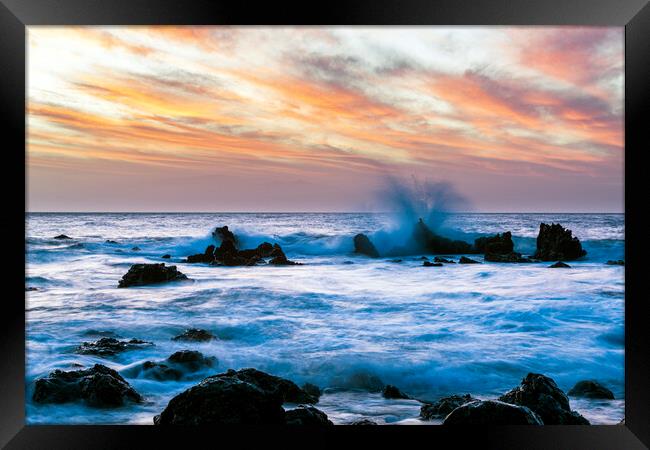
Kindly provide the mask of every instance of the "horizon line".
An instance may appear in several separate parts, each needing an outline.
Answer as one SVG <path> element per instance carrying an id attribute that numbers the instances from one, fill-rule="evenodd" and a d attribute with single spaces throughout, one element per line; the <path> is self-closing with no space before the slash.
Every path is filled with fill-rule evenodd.
<path id="1" fill-rule="evenodd" d="M 26 214 L 395 214 L 399 211 L 120 211 L 116 210 L 114 211 L 25 211 Z M 577 211 L 572 212 L 562 211 L 440 211 L 440 213 L 451 214 L 625 214 L 625 211 Z"/>

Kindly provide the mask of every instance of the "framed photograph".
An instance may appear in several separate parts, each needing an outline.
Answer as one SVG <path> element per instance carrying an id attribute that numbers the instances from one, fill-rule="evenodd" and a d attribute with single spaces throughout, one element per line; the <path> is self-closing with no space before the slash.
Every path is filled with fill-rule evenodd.
<path id="1" fill-rule="evenodd" d="M 11 250 L 6 273 L 12 289 L 3 314 L 2 444 L 10 448 L 132 448 L 136 438 L 152 446 L 229 436 L 244 446 L 320 439 L 328 443 L 359 434 L 365 439 L 400 442 L 412 435 L 444 445 L 458 442 L 490 448 L 646 448 L 650 443 L 647 307 L 639 274 L 643 221 L 633 195 L 639 188 L 646 134 L 650 7 L 643 1 L 460 2 L 388 1 L 323 6 L 237 5 L 224 2 L 0 0 L 1 105 L 6 143 L 6 244 Z"/>

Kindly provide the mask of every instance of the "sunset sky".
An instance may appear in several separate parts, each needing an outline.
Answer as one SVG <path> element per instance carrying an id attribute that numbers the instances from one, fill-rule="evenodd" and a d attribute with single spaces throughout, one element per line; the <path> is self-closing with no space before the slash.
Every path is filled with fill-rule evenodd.
<path id="1" fill-rule="evenodd" d="M 32 27 L 28 27 L 27 208 L 31 211 L 355 211 L 382 210 L 381 191 L 389 177 L 451 183 L 476 211 L 623 212 L 623 28 L 533 27 Z"/>

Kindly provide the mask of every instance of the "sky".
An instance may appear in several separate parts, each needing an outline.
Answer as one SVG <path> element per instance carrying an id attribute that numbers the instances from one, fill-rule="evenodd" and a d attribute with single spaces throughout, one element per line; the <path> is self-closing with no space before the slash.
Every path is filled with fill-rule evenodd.
<path id="1" fill-rule="evenodd" d="M 573 27 L 44 27 L 28 28 L 27 97 L 27 211 L 384 211 L 382 196 L 388 180 L 451 185 L 475 212 L 623 212 L 624 129 L 623 88 L 624 79 L 623 28 Z"/>

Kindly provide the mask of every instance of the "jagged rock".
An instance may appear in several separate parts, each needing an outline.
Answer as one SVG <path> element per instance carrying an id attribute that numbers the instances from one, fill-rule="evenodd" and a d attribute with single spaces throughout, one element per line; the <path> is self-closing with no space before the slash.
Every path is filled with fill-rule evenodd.
<path id="1" fill-rule="evenodd" d="M 145 347 L 154 345 L 153 343 L 137 339 L 132 339 L 128 341 L 121 341 L 112 337 L 104 337 L 95 342 L 83 342 L 75 351 L 76 353 L 100 356 L 112 356 L 127 351 L 141 349 Z"/>
<path id="2" fill-rule="evenodd" d="M 568 393 L 568 395 L 576 397 L 583 397 L 597 399 L 608 399 L 612 400 L 615 398 L 613 393 L 608 389 L 596 381 L 590 380 L 584 380 L 578 382 Z"/>
<path id="3" fill-rule="evenodd" d="M 362 254 L 374 258 L 378 258 L 380 255 L 375 246 L 365 234 L 358 234 L 354 236 L 354 249 L 355 253 Z"/>
<path id="4" fill-rule="evenodd" d="M 56 236 L 52 239 L 63 240 L 71 240 L 72 238 L 64 234 L 61 234 Z"/>
<path id="5" fill-rule="evenodd" d="M 451 264 L 455 264 L 455 261 L 445 258 L 446 257 L 435 256 L 434 258 L 434 262 Z"/>
<path id="6" fill-rule="evenodd" d="M 541 222 L 539 233 L 537 239 L 537 249 L 534 258 L 544 261 L 564 261 L 576 259 L 586 255 L 586 251 L 584 251 L 578 238 L 572 236 L 571 230 L 565 229 L 559 224 L 554 224 L 548 225 Z"/>
<path id="7" fill-rule="evenodd" d="M 571 266 L 561 261 L 559 261 L 549 266 L 547 267 L 549 268 L 571 268 Z"/>
<path id="8" fill-rule="evenodd" d="M 524 263 L 531 262 L 531 260 L 527 258 L 522 257 L 521 253 L 515 252 L 511 252 L 503 254 L 493 253 L 485 253 L 484 257 L 485 261 L 493 262 L 508 263 Z"/>
<path id="9" fill-rule="evenodd" d="M 233 246 L 237 249 L 237 239 L 235 235 L 229 230 L 228 226 L 221 227 L 216 227 L 212 234 L 213 237 L 221 242 L 232 242 Z"/>
<path id="10" fill-rule="evenodd" d="M 422 266 L 427 267 L 439 267 L 443 266 L 443 264 L 439 262 L 436 262 L 432 263 L 429 261 L 424 261 L 422 265 Z"/>
<path id="11" fill-rule="evenodd" d="M 138 286 L 173 281 L 186 280 L 189 278 L 179 271 L 176 266 L 165 266 L 165 263 L 157 264 L 136 264 L 132 265 L 128 272 L 123 276 L 118 285 L 119 288 L 124 288 L 132 286 Z"/>
<path id="12" fill-rule="evenodd" d="M 349 425 L 361 426 L 372 425 L 379 425 L 375 422 L 367 419 L 362 419 L 360 420 L 359 420 L 349 423 Z"/>
<path id="13" fill-rule="evenodd" d="M 511 404 L 527 407 L 540 416 L 545 425 L 589 425 L 588 421 L 578 413 L 570 409 L 569 399 L 563 391 L 558 388 L 554 380 L 541 374 L 529 373 L 524 378 L 519 386 L 513 389 L 500 397 L 499 400 Z"/>
<path id="14" fill-rule="evenodd" d="M 123 371 L 124 375 L 136 377 L 141 376 L 145 378 L 152 379 L 159 381 L 164 381 L 171 380 L 178 381 L 183 377 L 183 373 L 179 370 L 162 363 L 158 363 L 150 361 L 146 361 L 141 365 L 129 371 Z"/>
<path id="15" fill-rule="evenodd" d="M 311 395 L 299 387 L 291 381 L 283 378 L 271 375 L 253 368 L 248 368 L 237 371 L 230 369 L 224 373 L 216 376 L 230 377 L 238 379 L 252 384 L 267 392 L 279 395 L 283 402 L 286 402 L 299 404 L 303 403 L 314 404 L 318 402 L 318 398 Z"/>
<path id="16" fill-rule="evenodd" d="M 118 407 L 128 402 L 141 403 L 143 398 L 115 371 L 101 364 L 97 364 L 91 368 L 66 372 L 59 370 L 52 371 L 47 377 L 36 380 L 33 400 L 37 403 L 63 403 L 82 400 L 90 406 L 99 407 Z"/>
<path id="17" fill-rule="evenodd" d="M 168 357 L 167 362 L 181 367 L 185 370 L 192 372 L 205 368 L 215 366 L 217 363 L 217 358 L 213 356 L 207 357 L 198 351 L 182 350 L 174 353 Z"/>
<path id="18" fill-rule="evenodd" d="M 169 254 L 165 254 L 161 256 L 161 258 L 166 259 L 170 259 L 171 257 L 171 255 Z"/>
<path id="19" fill-rule="evenodd" d="M 187 257 L 186 262 L 191 263 L 209 263 L 215 260 L 214 256 L 215 246 L 210 244 L 203 253 L 199 254 L 191 255 Z"/>
<path id="20" fill-rule="evenodd" d="M 489 400 L 485 401 L 476 400 L 465 404 L 453 410 L 443 421 L 442 425 L 542 425 L 544 424 L 536 414 L 528 408 L 523 406 L 518 406 L 498 401 Z"/>
<path id="21" fill-rule="evenodd" d="M 122 373 L 128 376 L 135 377 L 142 377 L 162 381 L 173 380 L 177 381 L 188 375 L 203 369 L 215 366 L 218 360 L 214 357 L 205 357 L 202 353 L 195 351 L 183 350 L 173 354 L 163 362 L 157 362 L 147 361 L 140 365 L 126 369 Z"/>
<path id="22" fill-rule="evenodd" d="M 473 246 L 466 242 L 459 240 L 452 240 L 438 235 L 428 228 L 421 218 L 415 226 L 412 237 L 414 242 L 419 246 L 431 253 L 454 254 L 467 254 L 475 252 Z"/>
<path id="23" fill-rule="evenodd" d="M 512 253 L 514 249 L 514 244 L 512 240 L 511 232 L 508 231 L 501 234 L 497 233 L 496 235 L 489 237 L 481 237 L 476 239 L 474 245 L 477 252 L 487 254 L 503 255 Z"/>
<path id="24" fill-rule="evenodd" d="M 442 398 L 432 404 L 424 404 L 420 410 L 420 417 L 425 420 L 437 419 L 441 419 L 445 417 L 455 409 L 469 402 L 478 401 L 469 394 L 464 395 L 454 395 Z"/>
<path id="25" fill-rule="evenodd" d="M 184 341 L 203 342 L 212 340 L 218 338 L 206 330 L 194 328 L 185 330 L 183 333 L 172 338 L 172 340 L 179 341 Z"/>
<path id="26" fill-rule="evenodd" d="M 411 397 L 406 394 L 402 392 L 396 387 L 392 385 L 386 385 L 383 390 L 382 392 L 382 396 L 387 399 L 410 399 Z"/>
<path id="27" fill-rule="evenodd" d="M 301 389 L 318 401 L 318 400 L 322 394 L 322 393 L 321 389 L 317 386 L 311 383 L 306 383 L 302 385 Z"/>
<path id="28" fill-rule="evenodd" d="M 286 424 L 289 425 L 316 426 L 328 426 L 333 425 L 325 413 L 312 406 L 299 405 L 298 408 L 286 411 L 285 416 Z"/>
<path id="29" fill-rule="evenodd" d="M 466 257 L 465 256 L 461 256 L 459 260 L 459 264 L 480 264 L 480 262 L 474 260 Z"/>
<path id="30" fill-rule="evenodd" d="M 609 260 L 605 263 L 608 265 L 617 265 L 624 266 L 625 264 L 624 260 Z"/>

